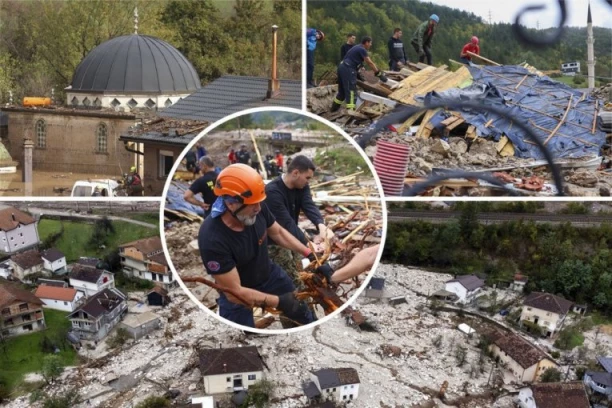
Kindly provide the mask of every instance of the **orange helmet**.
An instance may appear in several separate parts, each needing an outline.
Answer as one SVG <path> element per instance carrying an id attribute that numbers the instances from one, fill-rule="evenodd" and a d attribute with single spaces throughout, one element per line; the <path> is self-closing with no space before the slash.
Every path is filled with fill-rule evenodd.
<path id="1" fill-rule="evenodd" d="M 218 196 L 228 196 L 236 199 L 242 203 L 248 205 L 262 202 L 266 198 L 264 181 L 258 172 L 251 167 L 245 164 L 232 164 L 221 171 L 217 177 L 214 189 L 214 194 Z"/>

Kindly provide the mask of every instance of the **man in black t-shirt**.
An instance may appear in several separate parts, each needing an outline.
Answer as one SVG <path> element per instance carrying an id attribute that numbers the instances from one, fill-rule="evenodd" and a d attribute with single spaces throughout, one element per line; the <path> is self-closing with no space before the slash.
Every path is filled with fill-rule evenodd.
<path id="1" fill-rule="evenodd" d="M 388 41 L 389 61 L 389 66 L 390 70 L 395 71 L 400 71 L 402 67 L 406 64 L 407 59 L 403 43 L 401 39 L 402 35 L 402 32 L 400 28 L 395 28 L 393 35 Z"/>
<path id="2" fill-rule="evenodd" d="M 340 54 L 341 56 L 340 60 L 342 61 L 346 55 L 349 50 L 355 45 L 356 35 L 350 32 L 347 36 L 347 42 L 341 46 Z"/>
<path id="3" fill-rule="evenodd" d="M 217 174 L 214 170 L 215 167 L 213 161 L 208 156 L 204 156 L 199 160 L 201 177 L 192 183 L 188 190 L 185 191 L 184 196 L 185 201 L 204 209 L 204 217 L 208 217 L 212 205 L 216 199 L 216 197 L 213 191 L 217 175 Z M 195 196 L 201 194 L 203 201 L 198 200 Z"/>
<path id="4" fill-rule="evenodd" d="M 245 144 L 242 144 L 240 149 L 236 154 L 236 158 L 238 163 L 244 164 L 248 165 L 249 163 L 250 158 L 251 158 L 249 153 Z"/>
<path id="5" fill-rule="evenodd" d="M 254 327 L 254 320 L 251 307 L 254 305 L 279 309 L 292 322 L 307 324 L 313 321 L 314 317 L 305 302 L 298 301 L 293 293 L 295 287 L 285 271 L 269 260 L 267 244 L 269 236 L 278 244 L 301 254 L 311 260 L 315 259 L 313 252 L 278 224 L 266 205 L 262 203 L 266 197 L 264 184 L 260 175 L 249 166 L 242 164 L 235 164 L 227 167 L 218 175 L 214 190 L 218 197 L 213 206 L 212 213 L 203 223 L 199 232 L 198 241 L 201 258 L 208 273 L 213 276 L 217 284 L 229 291 L 222 291 L 218 300 L 220 315 L 229 320 L 244 326 Z"/>
<path id="6" fill-rule="evenodd" d="M 367 63 L 383 83 L 387 81 L 387 79 L 370 58 L 368 52 L 372 45 L 372 38 L 367 36 L 362 39 L 361 45 L 352 47 L 347 53 L 345 57 L 338 66 L 337 72 L 338 80 L 338 92 L 332 103 L 331 112 L 337 111 L 342 105 L 346 101 L 346 108 L 350 110 L 354 110 L 356 106 L 355 104 L 356 100 L 357 72 L 361 64 Z"/>

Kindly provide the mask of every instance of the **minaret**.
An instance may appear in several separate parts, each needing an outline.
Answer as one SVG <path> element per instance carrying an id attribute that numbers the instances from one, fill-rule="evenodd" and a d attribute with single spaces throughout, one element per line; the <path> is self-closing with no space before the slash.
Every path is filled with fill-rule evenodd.
<path id="1" fill-rule="evenodd" d="M 134 34 L 137 35 L 138 35 L 138 15 L 137 7 L 135 7 L 134 10 Z"/>
<path id="2" fill-rule="evenodd" d="M 588 7 L 587 30 L 587 58 L 588 80 L 588 88 L 592 90 L 595 86 L 595 74 L 594 69 L 595 65 L 594 50 L 594 45 L 593 30 L 591 12 L 590 5 L 590 1 Z"/>

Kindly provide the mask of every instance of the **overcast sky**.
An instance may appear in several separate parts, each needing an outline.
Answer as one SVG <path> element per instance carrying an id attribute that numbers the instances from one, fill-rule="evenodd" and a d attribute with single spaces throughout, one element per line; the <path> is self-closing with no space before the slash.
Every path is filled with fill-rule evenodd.
<path id="1" fill-rule="evenodd" d="M 424 2 L 429 2 L 471 12 L 488 21 L 490 10 L 492 22 L 499 22 L 512 23 L 521 9 L 529 5 L 537 5 L 541 4 L 547 6 L 544 10 L 526 13 L 521 21 L 526 26 L 535 28 L 539 20 L 539 28 L 545 28 L 557 26 L 560 16 L 557 0 L 499 0 L 495 1 L 487 0 L 420 0 Z M 607 4 L 606 0 L 591 0 L 591 6 L 593 25 L 596 26 L 612 28 L 612 7 Z M 588 0 L 567 0 L 568 17 L 567 26 L 586 26 Z"/>

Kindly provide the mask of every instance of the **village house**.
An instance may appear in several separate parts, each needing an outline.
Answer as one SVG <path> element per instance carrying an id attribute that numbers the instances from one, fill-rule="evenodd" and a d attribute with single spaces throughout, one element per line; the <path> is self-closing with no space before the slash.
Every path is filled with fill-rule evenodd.
<path id="1" fill-rule="evenodd" d="M 330 369 L 323 369 L 311 372 L 310 377 L 311 381 L 303 385 L 303 389 L 307 397 L 311 400 L 326 400 L 333 399 L 337 401 L 352 401 L 358 397 L 360 380 L 357 371 L 353 368 L 332 368 Z"/>
<path id="2" fill-rule="evenodd" d="M 161 321 L 160 316 L 152 312 L 148 311 L 147 312 L 141 313 L 128 314 L 125 318 L 119 325 L 127 331 L 130 336 L 136 340 L 144 336 L 161 327 Z"/>
<path id="3" fill-rule="evenodd" d="M 134 277 L 154 282 L 162 285 L 167 289 L 177 285 L 169 268 L 168 263 L 163 252 L 161 240 L 159 236 L 146 238 L 118 246 L 123 272 L 128 276 Z"/>
<path id="4" fill-rule="evenodd" d="M 471 303 L 484 285 L 484 281 L 474 275 L 461 275 L 463 276 L 458 276 L 454 279 L 450 280 L 445 283 L 445 290 L 456 295 L 459 303 Z"/>
<path id="5" fill-rule="evenodd" d="M 39 239 L 36 220 L 31 216 L 13 207 L 0 209 L 0 251 L 9 254 L 13 254 L 39 244 Z"/>
<path id="6" fill-rule="evenodd" d="M 94 341 L 99 341 L 103 339 L 121 319 L 127 312 L 127 296 L 112 286 L 111 288 L 106 288 L 87 299 L 86 302 L 79 307 L 67 317 L 71 321 L 72 327 L 72 332 L 77 335 L 80 339 Z"/>
<path id="7" fill-rule="evenodd" d="M 558 369 L 558 364 L 542 350 L 515 333 L 498 331 L 489 335 L 491 343 L 489 348 L 495 358 L 505 365 L 508 370 L 521 382 L 529 383 L 537 381 L 544 372 L 549 368 L 554 368 Z"/>
<path id="8" fill-rule="evenodd" d="M 42 285 L 49 286 L 66 288 L 68 287 L 68 283 L 66 281 L 53 279 L 40 278 L 36 281 L 38 285 Z"/>
<path id="9" fill-rule="evenodd" d="M 519 408 L 590 408 L 589 400 L 584 385 L 580 382 L 565 382 L 561 383 L 543 383 L 533 384 L 528 387 L 520 389 L 517 397 L 515 401 Z"/>
<path id="10" fill-rule="evenodd" d="M 86 297 L 92 296 L 106 288 L 114 288 L 115 286 L 114 276 L 111 272 L 93 267 L 80 264 L 73 264 L 69 277 L 70 285 L 76 289 L 84 293 Z"/>
<path id="11" fill-rule="evenodd" d="M 204 388 L 204 392 L 208 394 L 215 394 L 232 392 L 246 390 L 255 383 L 265 378 L 263 370 L 264 364 L 256 346 L 248 346 L 246 347 L 204 349 L 199 351 L 199 361 L 200 371 L 203 377 Z"/>
<path id="12" fill-rule="evenodd" d="M 589 371 L 585 372 L 583 379 L 584 384 L 588 387 L 595 393 L 605 396 L 612 402 L 612 357 L 608 357 L 598 356 L 597 360 L 604 371 Z"/>
<path id="13" fill-rule="evenodd" d="M 0 333 L 3 337 L 24 334 L 45 329 L 46 326 L 43 309 L 42 311 L 43 302 L 29 291 L 20 288 L 16 285 L 11 283 L 0 282 Z"/>
<path id="14" fill-rule="evenodd" d="M 11 266 L 13 270 L 13 276 L 21 280 L 27 280 L 27 276 L 37 273 L 49 274 L 43 271 L 44 262 L 37 249 L 31 249 L 17 254 L 16 254 L 11 257 Z"/>
<path id="15" fill-rule="evenodd" d="M 48 271 L 55 275 L 61 275 L 67 273 L 67 265 L 65 256 L 62 252 L 55 248 L 51 248 L 43 251 L 42 250 L 41 257 L 44 262 L 43 268 Z"/>
<path id="16" fill-rule="evenodd" d="M 524 300 L 520 320 L 521 322 L 528 321 L 538 325 L 544 329 L 544 335 L 547 337 L 552 337 L 560 330 L 573 303 L 561 297 L 547 293 L 539 292 L 533 292 Z"/>
<path id="17" fill-rule="evenodd" d="M 43 307 L 64 311 L 71 312 L 79 305 L 84 297 L 84 293 L 76 290 L 77 289 L 71 288 L 57 287 L 45 285 L 39 285 L 34 294 L 44 303 Z"/>

